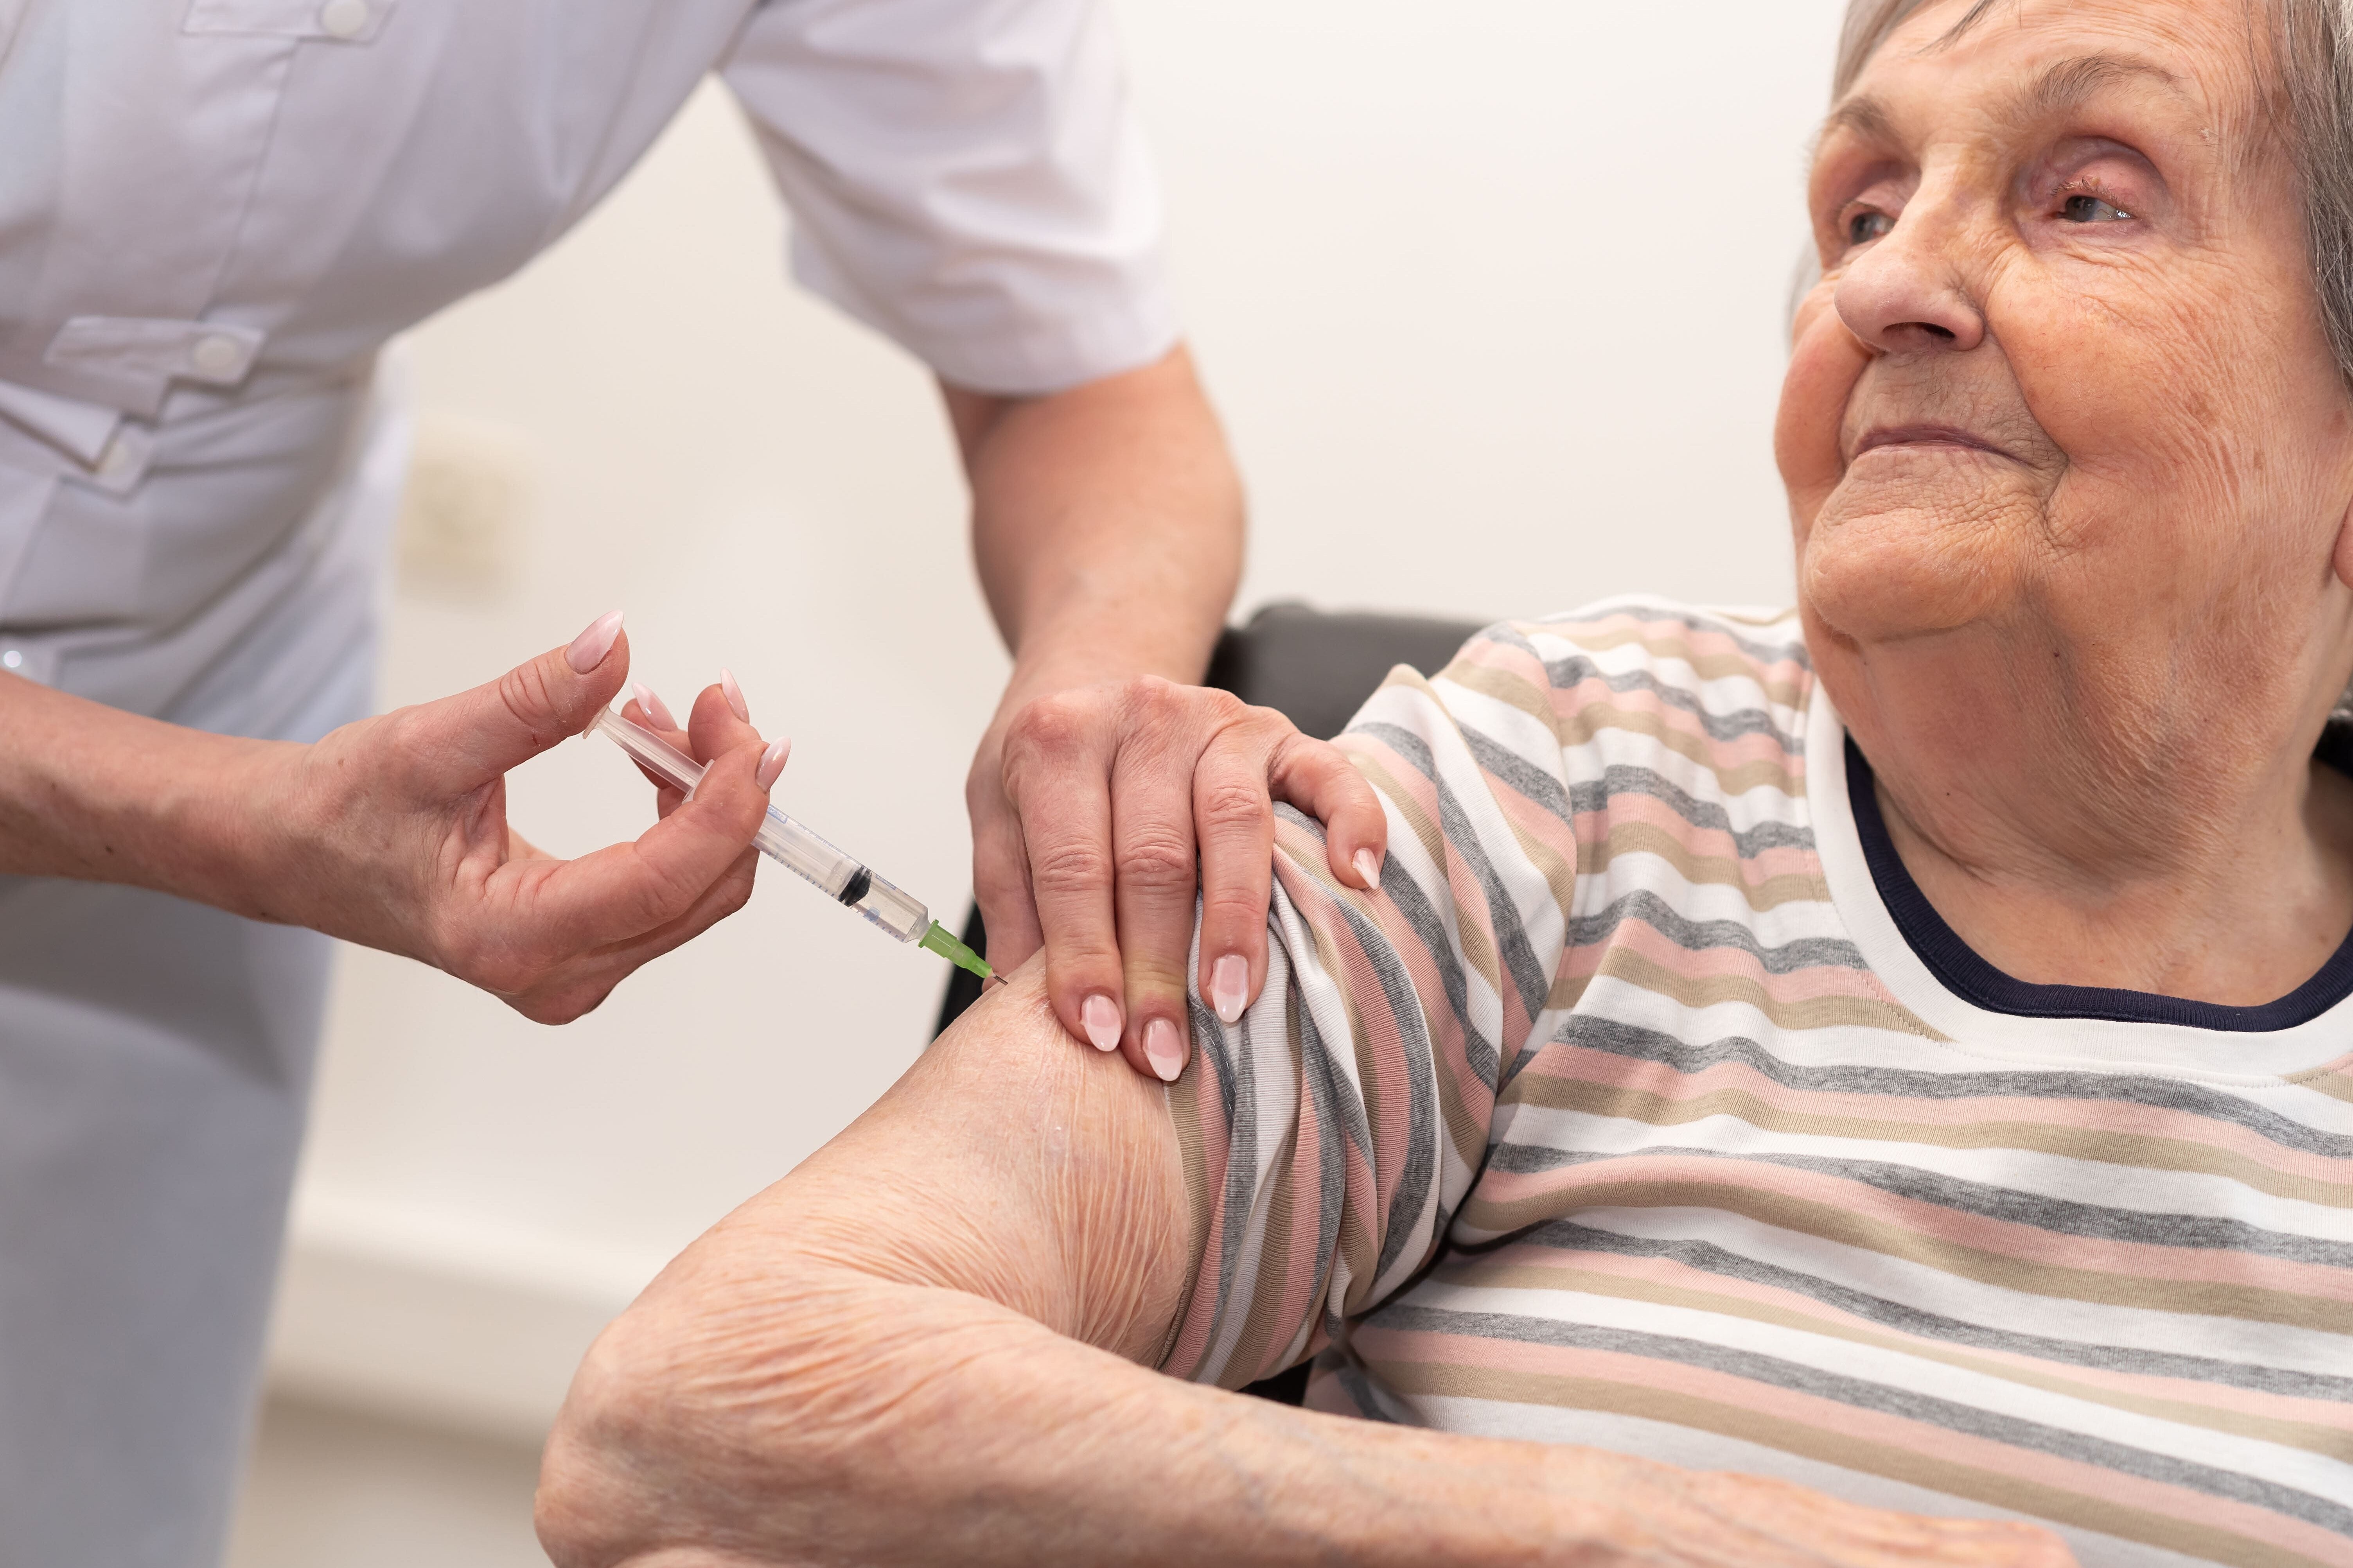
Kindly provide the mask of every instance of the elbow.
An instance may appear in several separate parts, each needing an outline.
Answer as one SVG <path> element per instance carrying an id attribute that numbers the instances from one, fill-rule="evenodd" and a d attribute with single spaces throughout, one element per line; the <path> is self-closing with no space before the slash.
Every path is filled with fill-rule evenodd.
<path id="1" fill-rule="evenodd" d="M 921 1356 L 890 1354 L 892 1301 L 870 1279 L 753 1239 L 751 1252 L 712 1257 L 710 1237 L 668 1271 L 599 1336 L 577 1371 L 543 1453 L 533 1524 L 555 1568 L 739 1568 L 748 1542 L 788 1560 L 855 1532 L 855 1516 L 888 1500 L 874 1494 L 901 1434 L 892 1394 L 908 1376 L 936 1373 Z"/>
<path id="2" fill-rule="evenodd" d="M 533 1520 L 541 1544 L 556 1568 L 617 1568 L 669 1545 L 657 1510 L 648 1505 L 659 1496 L 666 1411 L 660 1392 L 667 1381 L 640 1327 L 627 1313 L 601 1333 L 575 1373 L 543 1451 Z"/>
<path id="3" fill-rule="evenodd" d="M 833 1479 L 820 1471 L 855 1455 L 825 1438 L 834 1428 L 813 1363 L 825 1330 L 797 1306 L 797 1293 L 781 1268 L 756 1307 L 710 1281 L 665 1277 L 601 1333 L 577 1370 L 543 1452 L 533 1519 L 541 1544 L 556 1568 L 616 1568 L 659 1562 L 663 1568 L 715 1568 L 742 1562 L 730 1546 L 750 1537 L 771 1546 L 792 1542 Z"/>

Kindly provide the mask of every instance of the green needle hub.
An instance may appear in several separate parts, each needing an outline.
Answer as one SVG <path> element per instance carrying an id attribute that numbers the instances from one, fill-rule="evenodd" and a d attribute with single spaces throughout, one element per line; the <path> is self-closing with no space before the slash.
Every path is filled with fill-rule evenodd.
<path id="1" fill-rule="evenodd" d="M 987 980 L 996 978 L 988 963 L 934 920 L 919 941 L 920 946 L 944 958 L 953 963 Z"/>

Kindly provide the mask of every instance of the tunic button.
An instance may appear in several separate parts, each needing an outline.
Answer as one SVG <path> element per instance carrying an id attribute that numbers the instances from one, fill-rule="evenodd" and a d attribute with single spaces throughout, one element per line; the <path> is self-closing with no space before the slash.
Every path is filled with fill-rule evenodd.
<path id="1" fill-rule="evenodd" d="M 23 663 L 23 657 L 18 649 L 10 648 L 0 654 L 0 666 L 11 670 L 20 668 Z"/>
<path id="2" fill-rule="evenodd" d="M 349 39 L 356 37 L 366 28 L 371 19 L 371 8 L 366 0 L 327 0 L 319 14 L 319 23 L 323 31 L 335 38 Z"/>
<path id="3" fill-rule="evenodd" d="M 217 376 L 231 374 L 237 369 L 243 356 L 242 346 L 235 338 L 217 334 L 200 338 L 190 351 L 190 362 L 195 370 L 205 374 Z"/>

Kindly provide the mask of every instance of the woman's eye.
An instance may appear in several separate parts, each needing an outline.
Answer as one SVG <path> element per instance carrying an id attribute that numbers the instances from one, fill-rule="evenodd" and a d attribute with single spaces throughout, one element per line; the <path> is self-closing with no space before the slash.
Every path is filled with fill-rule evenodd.
<path id="1" fill-rule="evenodd" d="M 1869 243 L 1885 236 L 1894 227 L 1894 219 L 1885 213 L 1874 211 L 1857 212 L 1847 223 L 1847 240 L 1850 246 L 1858 246 Z"/>
<path id="2" fill-rule="evenodd" d="M 2087 195 L 2078 194 L 2067 197 L 2062 205 L 2062 216 L 2065 221 L 2080 224 L 2109 222 L 2129 219 L 2133 215 L 2100 198 Z"/>

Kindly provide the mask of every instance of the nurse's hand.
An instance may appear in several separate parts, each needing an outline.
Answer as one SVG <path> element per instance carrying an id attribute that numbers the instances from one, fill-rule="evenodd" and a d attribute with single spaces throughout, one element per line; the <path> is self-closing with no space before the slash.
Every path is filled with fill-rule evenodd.
<path id="1" fill-rule="evenodd" d="M 1274 710 L 1248 706 L 1229 693 L 1147 677 L 1050 693 L 1017 707 L 984 742 L 966 785 L 976 837 L 976 894 L 987 923 L 991 966 L 1006 973 L 1045 948 L 1048 999 L 1066 1029 L 1103 1050 L 1121 1049 L 1135 1069 L 1173 1082 L 1190 1048 L 1186 982 L 1199 889 L 1198 992 L 1227 1022 L 1236 1019 L 1264 985 L 1276 800 L 1324 821 L 1332 874 L 1348 887 L 1374 889 L 1386 851 L 1386 817 L 1376 795 L 1337 747 L 1305 736 Z"/>
<path id="2" fill-rule="evenodd" d="M 289 748 L 266 799 L 267 907 L 245 910 L 423 960 L 499 996 L 535 1021 L 563 1024 L 591 1010 L 636 967 L 687 942 L 745 903 L 757 856 L 749 848 L 785 759 L 785 742 L 767 748 L 746 725 L 733 728 L 691 803 L 666 790 L 660 820 L 637 839 L 565 861 L 534 847 L 507 823 L 505 773 L 585 729 L 617 692 L 628 674 L 628 648 L 617 613 L 594 624 L 567 648 L 552 650 L 477 689 L 346 726 L 310 748 Z M 724 706 L 715 687 L 703 706 Z"/>

